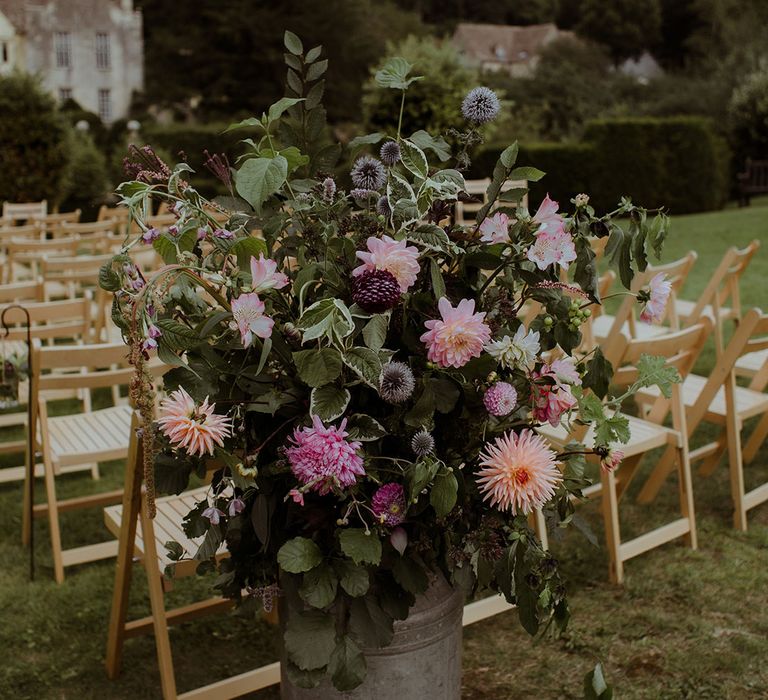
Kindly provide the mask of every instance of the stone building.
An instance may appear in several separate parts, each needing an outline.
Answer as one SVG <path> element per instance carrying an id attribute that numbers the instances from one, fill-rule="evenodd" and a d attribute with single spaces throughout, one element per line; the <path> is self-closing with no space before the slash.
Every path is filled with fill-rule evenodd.
<path id="1" fill-rule="evenodd" d="M 107 124 L 126 115 L 134 92 L 142 90 L 144 77 L 142 25 L 141 12 L 133 8 L 133 0 L 0 0 L 0 75 L 18 70 L 39 75 L 45 87 L 61 101 L 72 98 L 86 109 L 99 115 Z"/>

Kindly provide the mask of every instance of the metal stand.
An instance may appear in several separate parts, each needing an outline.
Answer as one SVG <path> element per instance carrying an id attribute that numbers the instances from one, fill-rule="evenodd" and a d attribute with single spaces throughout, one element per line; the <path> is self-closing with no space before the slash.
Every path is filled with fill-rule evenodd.
<path id="1" fill-rule="evenodd" d="M 27 404 L 27 446 L 26 463 L 25 496 L 28 500 L 28 505 L 30 516 L 29 528 L 30 580 L 34 580 L 35 565 L 34 560 L 34 520 L 32 516 L 34 509 L 34 488 L 36 452 L 35 447 L 35 416 L 33 404 L 33 393 L 32 378 L 34 373 L 33 362 L 31 330 L 31 322 L 28 310 L 21 305 L 16 304 L 5 307 L 0 315 L 0 322 L 4 331 L 3 339 L 8 336 L 11 330 L 6 321 L 7 312 L 16 309 L 22 312 L 26 319 L 26 335 L 28 378 L 27 385 L 28 389 Z"/>

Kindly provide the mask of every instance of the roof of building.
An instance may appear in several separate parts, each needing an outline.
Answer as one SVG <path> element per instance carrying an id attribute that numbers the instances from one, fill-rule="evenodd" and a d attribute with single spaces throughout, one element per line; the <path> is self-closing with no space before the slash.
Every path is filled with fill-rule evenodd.
<path id="1" fill-rule="evenodd" d="M 24 3 L 19 0 L 0 0 L 0 11 L 6 18 L 16 29 L 21 30 L 25 27 L 25 15 L 26 17 Z"/>
<path id="2" fill-rule="evenodd" d="M 524 26 L 518 26 L 472 23 L 459 23 L 452 39 L 466 55 L 481 62 L 500 62 L 505 63 L 526 62 L 541 52 L 542 48 L 552 40 L 573 36 L 572 32 L 561 30 L 553 23 Z"/>

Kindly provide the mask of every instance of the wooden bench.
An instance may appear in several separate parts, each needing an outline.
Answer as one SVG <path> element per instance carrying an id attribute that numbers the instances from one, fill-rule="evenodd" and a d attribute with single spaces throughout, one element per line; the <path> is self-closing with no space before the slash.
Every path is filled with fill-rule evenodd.
<path id="1" fill-rule="evenodd" d="M 745 166 L 745 170 L 737 174 L 738 187 L 739 191 L 739 206 L 749 206 L 751 196 L 755 194 L 761 194 L 768 193 L 768 160 L 754 160 L 747 158 Z"/>

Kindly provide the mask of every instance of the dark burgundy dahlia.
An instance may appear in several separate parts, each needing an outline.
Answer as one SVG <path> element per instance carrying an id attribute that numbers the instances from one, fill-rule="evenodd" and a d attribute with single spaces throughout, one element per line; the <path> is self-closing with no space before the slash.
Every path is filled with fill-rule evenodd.
<path id="1" fill-rule="evenodd" d="M 394 307 L 398 302 L 401 295 L 400 286 L 394 275 L 385 270 L 372 270 L 364 272 L 352 280 L 352 297 L 355 302 L 366 311 L 370 313 L 381 313 Z"/>

